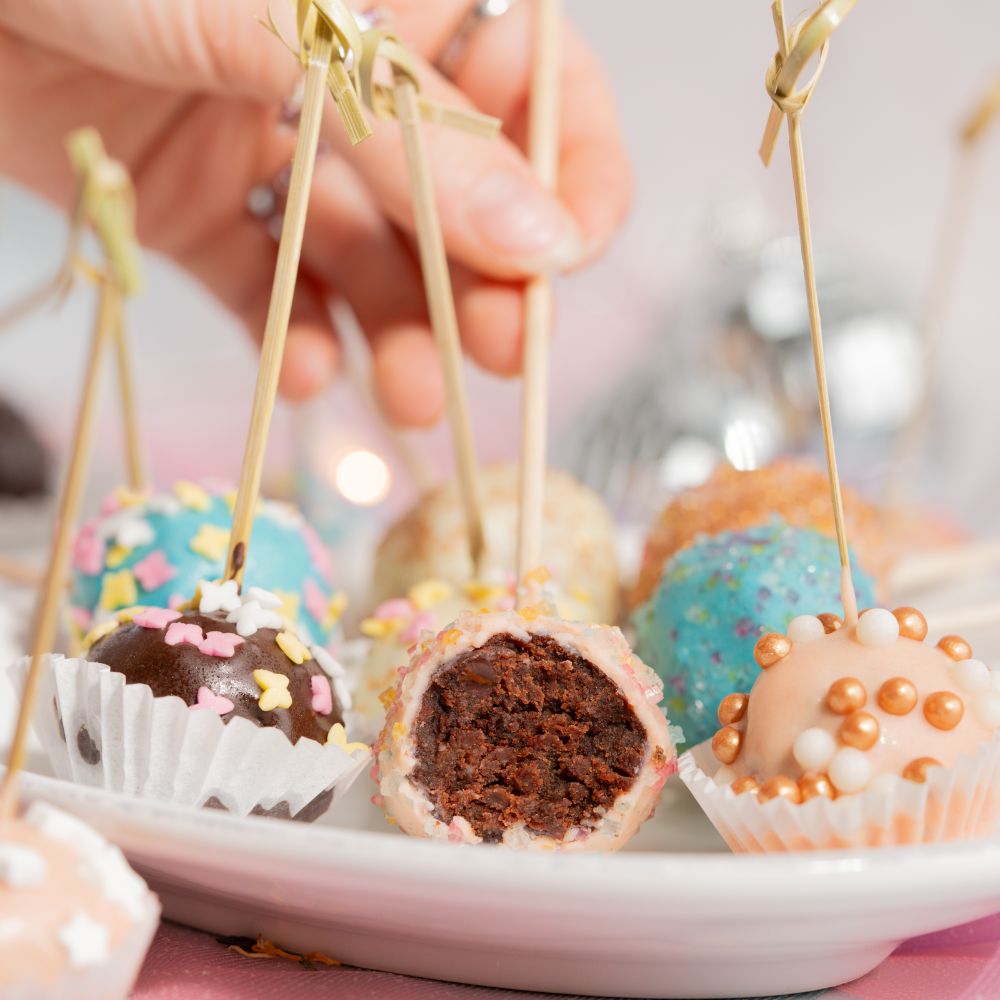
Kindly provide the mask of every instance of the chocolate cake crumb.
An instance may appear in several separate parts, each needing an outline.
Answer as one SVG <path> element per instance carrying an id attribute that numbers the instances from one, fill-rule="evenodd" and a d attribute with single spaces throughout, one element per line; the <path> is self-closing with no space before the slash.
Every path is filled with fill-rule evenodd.
<path id="1" fill-rule="evenodd" d="M 648 750 L 644 729 L 614 682 L 588 661 L 545 636 L 532 636 L 527 642 L 504 633 L 442 666 L 431 680 L 416 718 L 413 732 L 417 762 L 412 778 L 426 789 L 438 819 L 448 824 L 456 815 L 464 818 L 485 842 L 499 842 L 507 829 L 521 822 L 534 834 L 560 839 L 572 828 L 592 826 L 635 781 Z"/>

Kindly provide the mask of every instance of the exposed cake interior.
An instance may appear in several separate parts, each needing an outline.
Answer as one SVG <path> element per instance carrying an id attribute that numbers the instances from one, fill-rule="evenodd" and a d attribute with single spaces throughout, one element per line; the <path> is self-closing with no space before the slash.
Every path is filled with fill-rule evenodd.
<path id="1" fill-rule="evenodd" d="M 412 778 L 425 789 L 441 822 L 462 816 L 485 842 L 499 842 L 506 830 L 522 822 L 532 834 L 562 839 L 570 828 L 593 826 L 622 793 L 632 786 L 646 757 L 646 732 L 615 683 L 590 662 L 546 636 L 532 636 L 527 642 L 503 633 L 443 665 L 433 676 L 420 706 L 413 731 L 417 763 Z"/>

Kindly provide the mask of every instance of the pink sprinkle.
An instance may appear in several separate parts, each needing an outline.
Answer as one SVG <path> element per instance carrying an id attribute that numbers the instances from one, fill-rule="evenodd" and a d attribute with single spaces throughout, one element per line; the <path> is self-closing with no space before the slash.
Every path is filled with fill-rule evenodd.
<path id="1" fill-rule="evenodd" d="M 498 607 L 500 611 L 509 611 L 514 609 L 516 602 L 515 597 L 511 596 L 504 598 L 498 602 Z"/>
<path id="2" fill-rule="evenodd" d="M 168 563 L 165 552 L 159 549 L 152 552 L 145 558 L 133 566 L 133 572 L 144 590 L 149 591 L 155 590 L 175 577 L 179 571 Z"/>
<path id="3" fill-rule="evenodd" d="M 168 608 L 175 610 L 179 609 L 182 604 L 186 603 L 188 598 L 181 594 L 172 594 L 168 600 Z"/>
<path id="4" fill-rule="evenodd" d="M 433 631 L 434 627 L 434 616 L 429 612 L 424 611 L 418 614 L 413 618 L 402 632 L 400 636 L 401 640 L 408 644 L 414 642 L 424 630 Z"/>
<path id="5" fill-rule="evenodd" d="M 332 692 L 329 680 L 323 676 L 312 676 L 311 681 L 311 688 L 312 692 L 311 707 L 314 712 L 321 715 L 330 715 L 333 709 Z"/>
<path id="6" fill-rule="evenodd" d="M 198 625 L 191 623 L 183 623 L 175 621 L 168 628 L 164 640 L 167 645 L 174 646 L 184 643 L 190 644 L 200 649 L 204 639 L 203 631 Z"/>
<path id="7" fill-rule="evenodd" d="M 133 622 L 143 628 L 154 629 L 166 628 L 170 624 L 175 622 L 182 616 L 179 612 L 163 608 L 152 607 L 143 609 L 134 616 Z"/>
<path id="8" fill-rule="evenodd" d="M 309 524 L 304 522 L 301 527 L 301 533 L 314 567 L 327 584 L 329 586 L 333 587 L 333 573 L 332 560 L 329 552 L 316 531 Z"/>
<path id="9" fill-rule="evenodd" d="M 326 616 L 328 602 L 321 589 L 311 578 L 307 578 L 303 586 L 304 603 L 306 609 L 318 622 L 322 623 Z"/>
<path id="10" fill-rule="evenodd" d="M 383 602 L 375 609 L 373 618 L 383 620 L 397 618 L 409 618 L 413 613 L 413 606 L 409 600 L 405 598 L 395 598 Z"/>
<path id="11" fill-rule="evenodd" d="M 121 510 L 122 506 L 120 500 L 116 494 L 112 493 L 104 499 L 100 507 L 100 514 L 104 516 L 109 516 Z"/>
<path id="12" fill-rule="evenodd" d="M 83 631 L 89 630 L 92 624 L 93 620 L 92 616 L 86 608 L 75 606 L 70 609 L 70 617 L 73 623 Z"/>
<path id="13" fill-rule="evenodd" d="M 244 638 L 234 633 L 215 631 L 209 631 L 205 636 L 204 640 L 199 644 L 199 649 L 202 654 L 222 658 L 231 658 L 238 646 L 244 643 Z"/>
<path id="14" fill-rule="evenodd" d="M 222 716 L 234 711 L 234 703 L 229 699 L 220 695 L 216 695 L 209 687 L 203 686 L 198 689 L 197 704 L 190 706 L 191 710 L 202 708 L 211 710 Z"/>
<path id="15" fill-rule="evenodd" d="M 104 564 L 105 550 L 105 542 L 98 534 L 96 524 L 88 521 L 81 529 L 74 543 L 74 564 L 78 571 L 86 575 L 95 575 L 101 573 Z"/>

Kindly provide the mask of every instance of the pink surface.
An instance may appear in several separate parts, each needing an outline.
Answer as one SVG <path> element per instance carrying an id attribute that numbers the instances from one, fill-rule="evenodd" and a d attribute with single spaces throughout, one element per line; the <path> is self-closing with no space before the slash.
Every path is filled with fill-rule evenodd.
<path id="1" fill-rule="evenodd" d="M 468 987 L 351 968 L 319 968 L 312 972 L 286 960 L 248 959 L 227 950 L 211 936 L 164 923 L 151 949 L 134 995 L 135 1000 L 253 1000 L 278 996 L 285 1000 L 309 1000 L 332 997 L 342 1000 L 541 1000 L 552 995 Z M 990 918 L 905 943 L 887 962 L 863 979 L 825 994 L 826 1000 L 968 1000 L 1000 996 L 1000 913 Z"/>

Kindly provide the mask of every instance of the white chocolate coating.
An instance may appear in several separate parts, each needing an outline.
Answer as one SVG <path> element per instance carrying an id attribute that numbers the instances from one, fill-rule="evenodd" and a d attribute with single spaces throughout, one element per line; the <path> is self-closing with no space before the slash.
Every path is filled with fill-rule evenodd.
<path id="1" fill-rule="evenodd" d="M 507 633 L 526 642 L 532 635 L 545 636 L 590 662 L 616 684 L 648 736 L 646 758 L 631 788 L 619 796 L 611 810 L 590 830 L 571 829 L 561 841 L 533 835 L 520 824 L 504 832 L 504 846 L 549 850 L 616 850 L 626 843 L 653 811 L 667 777 L 676 769 L 676 756 L 666 719 L 658 706 L 663 694 L 660 680 L 632 651 L 618 628 L 571 623 L 534 614 L 532 608 L 520 613 L 515 611 L 481 614 L 463 613 L 452 626 L 420 644 L 408 668 L 401 674 L 376 750 L 376 773 L 384 809 L 410 835 L 463 843 L 477 843 L 480 839 L 465 820 L 457 816 L 449 825 L 434 817 L 434 805 L 423 788 L 410 779 L 417 762 L 411 731 L 432 677 L 437 670 L 465 652 L 481 647 L 493 637 Z"/>

